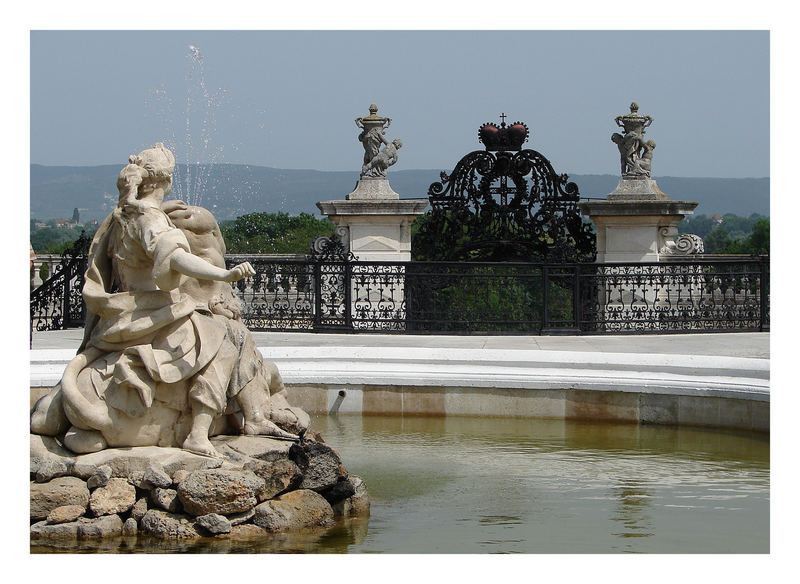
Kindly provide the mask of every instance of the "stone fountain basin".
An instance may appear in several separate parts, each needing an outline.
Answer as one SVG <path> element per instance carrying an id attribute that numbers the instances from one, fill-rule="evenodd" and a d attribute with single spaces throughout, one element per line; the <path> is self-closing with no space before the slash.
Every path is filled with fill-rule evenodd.
<path id="1" fill-rule="evenodd" d="M 428 415 L 472 415 L 582 419 L 601 419 L 647 423 L 680 424 L 769 431 L 769 359 L 706 355 L 507 349 L 482 349 L 443 347 L 273 346 L 259 348 L 266 359 L 276 362 L 294 403 L 310 413 Z M 31 386 L 34 396 L 56 383 L 75 350 L 45 349 L 31 351 Z"/>

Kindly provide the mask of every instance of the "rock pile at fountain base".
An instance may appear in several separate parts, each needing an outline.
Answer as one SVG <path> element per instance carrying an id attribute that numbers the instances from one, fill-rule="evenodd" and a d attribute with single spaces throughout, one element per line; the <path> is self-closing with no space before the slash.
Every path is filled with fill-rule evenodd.
<path id="1" fill-rule="evenodd" d="M 78 455 L 64 449 L 56 439 L 31 434 L 30 538 L 132 536 L 141 533 L 164 538 L 245 537 L 332 526 L 335 518 L 369 514 L 369 499 L 364 481 L 348 473 L 336 451 L 324 443 L 319 435 L 306 436 L 302 442 L 296 443 L 255 436 L 218 436 L 210 440 L 223 458 L 208 458 L 175 448 L 149 447 L 111 448 L 90 454 Z"/>

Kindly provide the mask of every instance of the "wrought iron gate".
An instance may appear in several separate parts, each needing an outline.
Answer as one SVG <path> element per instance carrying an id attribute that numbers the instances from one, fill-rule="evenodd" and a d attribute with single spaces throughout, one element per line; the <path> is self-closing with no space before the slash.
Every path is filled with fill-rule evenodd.
<path id="1" fill-rule="evenodd" d="M 596 238 L 590 223 L 584 221 L 578 208 L 580 196 L 577 184 L 568 181 L 568 175 L 556 173 L 550 161 L 540 153 L 522 146 L 530 134 L 525 123 L 517 122 L 507 127 L 504 120 L 500 125 L 486 123 L 479 128 L 479 138 L 487 150 L 470 152 L 461 159 L 450 174 L 441 172 L 441 181 L 431 184 L 428 194 L 432 209 L 422 219 L 422 223 L 414 238 L 412 247 L 414 259 L 432 261 L 486 261 L 563 262 L 594 261 L 596 254 Z"/>

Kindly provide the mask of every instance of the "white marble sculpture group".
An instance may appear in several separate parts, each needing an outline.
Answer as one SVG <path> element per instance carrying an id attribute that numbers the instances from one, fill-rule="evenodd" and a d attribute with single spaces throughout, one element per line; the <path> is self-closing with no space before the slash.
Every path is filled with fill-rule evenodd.
<path id="1" fill-rule="evenodd" d="M 145 446 L 179 447 L 198 454 L 218 456 L 208 437 L 236 428 L 238 433 L 295 439 L 307 429 L 310 417 L 303 411 L 288 404 L 280 375 L 273 363 L 265 362 L 240 317 L 241 309 L 229 283 L 254 275 L 254 269 L 246 262 L 227 270 L 224 261 L 225 245 L 215 218 L 205 209 L 165 198 L 170 190 L 175 162 L 172 153 L 160 143 L 131 158 L 118 177 L 119 202 L 101 225 L 92 242 L 83 292 L 88 310 L 84 338 L 75 358 L 68 365 L 59 384 L 35 405 L 31 414 L 31 433 L 59 437 L 67 448 L 77 453 L 93 452 L 110 447 Z"/>

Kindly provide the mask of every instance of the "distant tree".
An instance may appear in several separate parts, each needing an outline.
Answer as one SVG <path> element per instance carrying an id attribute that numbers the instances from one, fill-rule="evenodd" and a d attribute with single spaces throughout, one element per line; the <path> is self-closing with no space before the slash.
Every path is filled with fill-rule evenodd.
<path id="1" fill-rule="evenodd" d="M 717 224 L 716 220 L 704 214 L 694 216 L 688 216 L 679 224 L 678 229 L 679 233 L 688 233 L 695 234 L 703 238 L 705 238 Z"/>
<path id="2" fill-rule="evenodd" d="M 718 224 L 716 219 L 703 215 L 689 216 L 684 219 L 678 227 L 679 233 L 690 233 L 698 235 L 703 238 L 706 253 L 750 254 L 757 253 L 769 253 L 769 218 L 755 213 L 746 218 L 729 213 L 723 216 L 722 223 Z"/>
<path id="3" fill-rule="evenodd" d="M 79 227 L 73 228 L 58 228 L 48 227 L 31 232 L 30 241 L 35 253 L 40 254 L 60 254 L 76 240 L 80 235 L 83 229 Z M 91 238 L 96 230 L 92 230 L 86 229 L 86 235 Z"/>
<path id="4" fill-rule="evenodd" d="M 303 254 L 308 252 L 311 241 L 316 237 L 321 235 L 330 236 L 334 231 L 334 224 L 329 219 L 319 219 L 307 212 L 293 217 L 286 213 L 254 213 L 241 216 L 232 221 L 224 222 L 220 227 L 228 253 Z"/>
<path id="5" fill-rule="evenodd" d="M 769 254 L 770 250 L 770 221 L 766 218 L 761 218 L 756 222 L 750 235 L 743 240 L 737 241 L 732 241 L 718 250 L 717 253 L 743 254 Z"/>
<path id="6" fill-rule="evenodd" d="M 743 217 L 732 214 L 725 214 L 723 217 L 723 223 L 730 237 L 734 241 L 744 240 L 750 233 L 756 221 Z"/>
<path id="7" fill-rule="evenodd" d="M 770 254 L 770 220 L 767 218 L 762 218 L 757 221 L 749 238 L 748 238 L 750 247 L 752 251 L 749 253 L 765 254 L 763 253 Z"/>
<path id="8" fill-rule="evenodd" d="M 704 239 L 704 247 L 705 253 L 709 253 L 713 254 L 733 243 L 726 228 L 721 225 L 717 225 Z"/>

